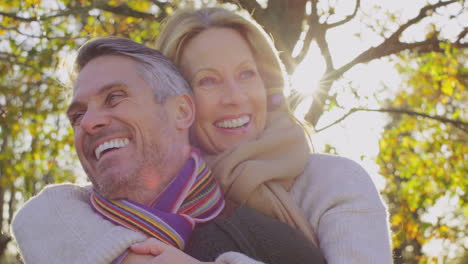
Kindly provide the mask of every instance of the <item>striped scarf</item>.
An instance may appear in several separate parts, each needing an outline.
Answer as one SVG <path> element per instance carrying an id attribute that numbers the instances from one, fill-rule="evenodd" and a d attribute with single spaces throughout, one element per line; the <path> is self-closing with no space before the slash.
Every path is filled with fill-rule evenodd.
<path id="1" fill-rule="evenodd" d="M 95 191 L 91 195 L 91 203 L 93 208 L 100 214 L 107 219 L 117 224 L 145 234 L 180 249 L 184 249 L 190 235 L 196 224 L 206 222 L 213 219 L 220 213 L 224 206 L 224 199 L 220 188 L 215 179 L 211 176 L 211 172 L 204 161 L 201 157 L 199 151 L 194 149 L 191 153 L 191 157 L 187 162 L 179 175 L 175 178 L 158 198 L 148 206 L 127 200 L 107 200 Z"/>

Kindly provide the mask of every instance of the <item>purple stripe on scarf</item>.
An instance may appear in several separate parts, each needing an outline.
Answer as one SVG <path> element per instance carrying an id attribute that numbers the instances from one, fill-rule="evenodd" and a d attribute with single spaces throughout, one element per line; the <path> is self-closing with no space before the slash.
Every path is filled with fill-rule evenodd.
<path id="1" fill-rule="evenodd" d="M 191 186 L 184 186 L 187 182 L 187 178 L 192 176 L 192 172 L 194 171 L 195 165 L 195 161 L 191 158 L 185 165 L 179 174 L 169 185 L 159 197 L 153 205 L 152 207 L 154 208 L 156 207 L 163 211 L 170 212 L 175 202 L 179 199 L 183 199 L 186 197 L 180 197 L 180 193 L 187 190 Z"/>

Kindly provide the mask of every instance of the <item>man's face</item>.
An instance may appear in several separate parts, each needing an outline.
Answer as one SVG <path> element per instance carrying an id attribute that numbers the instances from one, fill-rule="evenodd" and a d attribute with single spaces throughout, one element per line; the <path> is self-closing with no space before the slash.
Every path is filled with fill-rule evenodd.
<path id="1" fill-rule="evenodd" d="M 67 113 L 74 130 L 74 142 L 78 156 L 84 169 L 97 191 L 109 199 L 124 198 L 139 200 L 138 194 L 143 196 L 145 191 L 154 193 L 167 184 L 171 158 L 177 155 L 174 143 L 178 131 L 171 111 L 175 111 L 176 104 L 170 98 L 163 104 L 159 104 L 155 101 L 152 89 L 141 77 L 137 70 L 137 63 L 129 58 L 121 56 L 101 56 L 90 61 L 81 71 L 75 85 L 73 99 Z"/>

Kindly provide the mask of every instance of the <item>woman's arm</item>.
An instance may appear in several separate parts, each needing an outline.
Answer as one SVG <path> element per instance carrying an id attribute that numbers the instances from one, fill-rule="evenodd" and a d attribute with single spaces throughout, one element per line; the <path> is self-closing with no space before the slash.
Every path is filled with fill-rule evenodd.
<path id="1" fill-rule="evenodd" d="M 131 246 L 132 252 L 128 254 L 121 264 L 144 264 L 148 263 L 155 264 L 171 264 L 175 263 L 186 264 L 261 264 L 263 263 L 254 260 L 238 252 L 227 252 L 222 254 L 213 262 L 201 262 L 197 260 L 178 249 L 152 238 L 150 238 L 145 241 Z"/>
<path id="2" fill-rule="evenodd" d="M 392 263 L 391 250 L 391 244 L 389 235 L 388 216 L 387 211 L 371 179 L 361 166 L 349 159 L 327 155 L 312 154 L 305 171 L 295 182 L 290 192 L 303 211 L 318 237 L 320 248 L 326 259 L 328 264 L 336 264 L 345 263 L 349 264 Z"/>
<path id="3" fill-rule="evenodd" d="M 98 263 L 106 264 L 110 263 L 134 243 L 143 241 L 147 238 L 142 234 L 113 224 L 94 212 L 89 203 L 89 193 L 90 189 L 70 184 L 48 186 L 36 196 L 29 200 L 16 214 L 12 224 L 12 231 L 25 263 L 35 263 L 39 264 L 46 263 Z"/>
<path id="4" fill-rule="evenodd" d="M 67 263 L 80 264 L 85 263 L 108 264 L 118 257 L 133 244 L 148 240 L 145 235 L 114 224 L 104 219 L 93 210 L 89 203 L 90 187 L 81 187 L 71 184 L 50 185 L 36 196 L 32 198 L 16 213 L 12 225 L 12 231 L 25 263 L 46 264 L 60 264 Z M 216 261 L 220 263 L 231 264 L 243 263 L 248 264 L 260 264 L 261 262 L 256 261 L 242 254 L 234 252 L 228 252 L 219 256 Z M 122 263 L 145 263 L 149 260 L 153 261 L 154 255 L 136 255 L 130 257 Z M 175 248 L 177 255 L 172 251 L 164 256 L 170 260 L 174 258 L 192 258 Z"/>

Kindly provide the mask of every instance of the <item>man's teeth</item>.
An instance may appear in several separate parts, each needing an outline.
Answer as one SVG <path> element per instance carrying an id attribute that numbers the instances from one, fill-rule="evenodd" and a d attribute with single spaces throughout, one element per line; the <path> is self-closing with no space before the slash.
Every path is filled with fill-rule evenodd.
<path id="1" fill-rule="evenodd" d="M 250 117 L 248 116 L 244 116 L 236 119 L 233 119 L 221 121 L 216 123 L 216 126 L 223 128 L 237 128 L 243 126 L 249 122 L 250 121 Z"/>
<path id="2" fill-rule="evenodd" d="M 95 153 L 96 158 L 99 160 L 103 151 L 113 148 L 121 148 L 129 144 L 129 139 L 125 138 L 121 138 L 123 139 L 115 139 L 108 141 L 105 142 L 101 144 L 96 148 Z"/>

